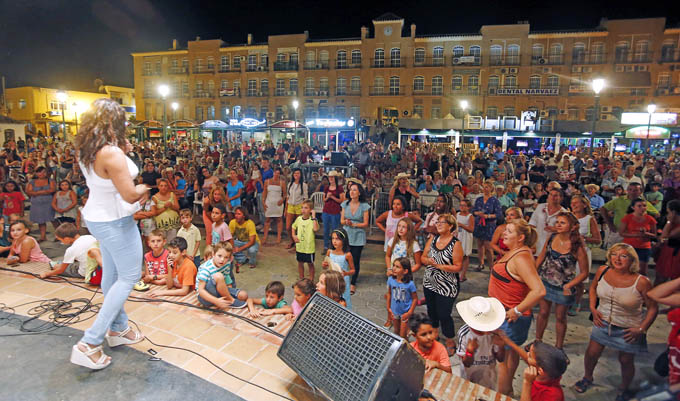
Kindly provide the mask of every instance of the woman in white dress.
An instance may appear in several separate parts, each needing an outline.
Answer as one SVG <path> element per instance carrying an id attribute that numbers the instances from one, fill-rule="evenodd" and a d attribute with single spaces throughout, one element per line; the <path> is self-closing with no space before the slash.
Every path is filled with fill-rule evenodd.
<path id="1" fill-rule="evenodd" d="M 262 245 L 266 246 L 267 239 L 272 218 L 277 220 L 277 245 L 281 243 L 281 237 L 283 225 L 282 215 L 283 215 L 285 199 L 284 194 L 286 193 L 285 188 L 285 182 L 281 176 L 282 168 L 276 168 L 273 173 L 273 177 L 265 181 L 265 183 L 262 197 L 263 201 L 265 217 Z"/>
<path id="2" fill-rule="evenodd" d="M 460 200 L 460 212 L 456 212 L 456 218 L 458 225 L 458 229 L 457 236 L 463 249 L 463 266 L 460 275 L 460 282 L 466 281 L 466 274 L 469 266 L 470 256 L 472 252 L 474 237 L 473 238 L 474 224 L 474 215 L 471 214 L 470 210 L 472 206 L 470 201 L 466 199 Z"/>

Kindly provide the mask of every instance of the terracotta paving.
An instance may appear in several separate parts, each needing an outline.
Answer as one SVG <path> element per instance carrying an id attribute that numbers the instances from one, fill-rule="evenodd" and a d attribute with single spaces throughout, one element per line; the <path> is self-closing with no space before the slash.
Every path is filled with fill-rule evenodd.
<path id="1" fill-rule="evenodd" d="M 145 293 L 133 292 L 125 307 L 131 320 L 137 324 L 148 339 L 156 344 L 189 349 L 208 358 L 210 362 L 188 351 L 153 346 L 148 340 L 134 345 L 135 349 L 145 353 L 153 348 L 161 359 L 207 380 L 249 400 L 281 400 L 287 398 L 297 400 L 321 400 L 299 376 L 277 357 L 276 353 L 282 341 L 280 336 L 268 333 L 234 316 L 229 316 L 187 306 L 163 302 L 139 302 L 149 299 Z M 62 281 L 46 282 L 29 275 L 13 271 L 0 270 L 0 303 L 14 308 L 15 313 L 26 315 L 37 303 L 27 303 L 52 298 L 59 298 L 67 300 L 93 297 L 93 287 L 80 283 L 84 288 L 79 288 Z M 455 376 L 436 370 L 425 376 L 426 387 L 441 400 L 510 400 L 488 389 L 466 382 Z M 281 315 L 260 318 L 255 321 L 270 327 L 280 335 L 285 335 L 292 325 L 292 321 Z M 15 268 L 36 274 L 48 268 L 47 264 L 27 263 Z M 185 297 L 162 297 L 168 300 L 198 305 L 193 293 Z M 72 324 L 75 329 L 85 330 L 92 324 L 91 319 Z M 229 311 L 235 315 L 243 317 L 247 314 L 247 309 Z M 92 301 L 101 303 L 102 295 L 96 294 Z M 246 382 L 259 385 L 279 395 L 273 394 Z M 225 373 L 213 365 L 229 373 Z"/>

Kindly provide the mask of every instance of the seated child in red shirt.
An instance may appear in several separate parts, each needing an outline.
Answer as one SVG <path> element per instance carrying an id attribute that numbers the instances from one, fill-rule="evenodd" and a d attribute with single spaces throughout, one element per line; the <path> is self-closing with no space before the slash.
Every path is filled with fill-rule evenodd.
<path id="1" fill-rule="evenodd" d="M 423 313 L 414 313 L 409 319 L 409 327 L 416 340 L 411 344 L 414 348 L 426 361 L 426 373 L 435 368 L 451 373 L 452 369 L 447 350 L 440 342 L 436 341 L 438 331 L 434 329 L 431 321 L 427 315 Z"/>
<path id="2" fill-rule="evenodd" d="M 142 279 L 144 283 L 150 283 L 158 285 L 166 285 L 166 276 L 168 272 L 168 259 L 169 251 L 165 248 L 166 240 L 165 233 L 159 229 L 155 229 L 149 235 L 147 244 L 151 250 L 144 255 L 144 271 Z"/>

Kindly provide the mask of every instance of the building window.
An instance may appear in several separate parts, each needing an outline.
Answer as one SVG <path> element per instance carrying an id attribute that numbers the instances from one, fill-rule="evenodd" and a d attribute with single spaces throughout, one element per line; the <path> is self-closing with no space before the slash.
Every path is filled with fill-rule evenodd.
<path id="1" fill-rule="evenodd" d="M 487 118 L 495 119 L 498 118 L 498 108 L 495 106 L 490 106 L 488 107 L 487 108 Z"/>
<path id="2" fill-rule="evenodd" d="M 284 117 L 283 106 L 279 105 L 276 106 L 275 116 L 276 120 L 282 120 Z"/>
<path id="3" fill-rule="evenodd" d="M 499 76 L 494 75 L 489 77 L 488 87 L 491 88 L 498 88 L 500 84 L 500 81 Z"/>
<path id="4" fill-rule="evenodd" d="M 391 67 L 400 67 L 401 63 L 400 50 L 399 48 L 392 48 L 390 52 L 390 63 Z"/>
<path id="5" fill-rule="evenodd" d="M 277 53 L 277 63 L 285 63 L 286 61 L 286 55 L 283 53 Z"/>
<path id="6" fill-rule="evenodd" d="M 415 76 L 417 77 L 414 77 L 413 85 L 413 89 L 415 92 L 419 92 L 424 91 L 424 77 L 420 76 Z"/>
<path id="7" fill-rule="evenodd" d="M 373 94 L 380 95 L 384 93 L 384 78 L 379 76 L 374 78 L 374 83 Z"/>
<path id="8" fill-rule="evenodd" d="M 347 68 L 347 52 L 344 50 L 338 50 L 336 56 L 336 68 L 339 69 L 343 69 Z"/>
<path id="9" fill-rule="evenodd" d="M 261 54 L 260 57 L 260 65 L 265 68 L 263 69 L 268 69 L 268 54 Z"/>
<path id="10" fill-rule="evenodd" d="M 667 41 L 669 42 L 664 42 L 661 47 L 661 61 L 674 61 L 676 57 L 675 54 L 676 54 L 675 47 L 674 43 L 671 41 Z"/>
<path id="11" fill-rule="evenodd" d="M 268 109 L 268 105 L 266 104 L 262 104 L 260 107 L 260 113 L 259 118 L 262 119 L 266 119 L 267 117 Z"/>
<path id="12" fill-rule="evenodd" d="M 327 95 L 328 94 L 329 88 L 329 81 L 327 77 L 324 77 L 320 78 L 320 86 L 319 86 L 321 91 L 325 91 Z"/>
<path id="13" fill-rule="evenodd" d="M 475 57 L 474 64 L 478 66 L 481 62 L 481 47 L 476 45 L 474 46 L 470 46 L 469 51 L 470 56 L 474 56 Z"/>
<path id="14" fill-rule="evenodd" d="M 462 57 L 464 54 L 464 47 L 462 46 L 454 46 L 453 49 L 453 57 Z"/>
<path id="15" fill-rule="evenodd" d="M 249 55 L 248 54 L 247 69 L 249 71 L 255 71 L 257 67 L 257 55 L 253 54 Z"/>
<path id="16" fill-rule="evenodd" d="M 375 49 L 374 54 L 374 67 L 384 67 L 384 58 L 385 56 L 384 49 Z"/>
<path id="17" fill-rule="evenodd" d="M 513 44 L 508 46 L 506 63 L 509 65 L 519 65 L 520 61 L 520 46 L 518 45 Z"/>
<path id="18" fill-rule="evenodd" d="M 204 121 L 204 117 L 203 110 L 202 106 L 196 106 L 195 111 L 196 120 L 201 122 Z"/>
<path id="19" fill-rule="evenodd" d="M 316 60 L 315 52 L 313 51 L 308 51 L 306 52 L 305 61 L 305 66 L 306 68 L 311 69 L 315 68 Z"/>
<path id="20" fill-rule="evenodd" d="M 277 79 L 276 82 L 276 93 L 275 91 L 276 96 L 283 96 L 285 93 L 285 80 L 283 79 Z"/>
<path id="21" fill-rule="evenodd" d="M 18 104 L 18 108 L 21 110 L 25 109 L 27 105 L 27 103 L 25 99 L 19 99 Z"/>
<path id="22" fill-rule="evenodd" d="M 478 94 L 479 82 L 479 76 L 475 75 L 472 75 L 468 76 L 468 93 L 474 95 Z"/>
<path id="23" fill-rule="evenodd" d="M 357 120 L 360 118 L 360 107 L 358 106 L 351 106 L 350 109 L 350 116 Z"/>
<path id="24" fill-rule="evenodd" d="M 389 94 L 392 95 L 399 95 L 400 93 L 400 80 L 399 76 L 391 76 L 389 80 Z"/>
<path id="25" fill-rule="evenodd" d="M 572 63 L 577 64 L 581 64 L 585 62 L 585 60 L 586 48 L 584 43 L 575 43 L 572 50 Z"/>
<path id="26" fill-rule="evenodd" d="M 616 44 L 615 53 L 615 62 L 620 63 L 624 63 L 628 62 L 629 47 L 629 43 L 627 42 L 620 42 Z"/>
<path id="27" fill-rule="evenodd" d="M 529 81 L 529 88 L 532 89 L 539 89 L 541 85 L 541 77 L 537 75 L 531 75 Z"/>
<path id="28" fill-rule="evenodd" d="M 207 120 L 214 120 L 215 118 L 215 107 L 212 105 L 211 105 L 207 107 Z"/>
<path id="29" fill-rule="evenodd" d="M 435 65 L 439 66 L 444 64 L 444 48 L 440 46 L 438 46 L 433 48 L 433 65 Z"/>
<path id="30" fill-rule="evenodd" d="M 341 96 L 346 95 L 347 86 L 347 82 L 346 78 L 342 77 L 338 77 L 336 81 L 336 96 Z"/>
<path id="31" fill-rule="evenodd" d="M 539 64 L 541 59 L 543 58 L 544 48 L 545 47 L 541 44 L 533 44 L 532 49 L 532 64 Z"/>
<path id="32" fill-rule="evenodd" d="M 350 83 L 350 87 L 351 91 L 355 94 L 360 93 L 361 89 L 361 81 L 360 77 L 352 77 Z"/>
<path id="33" fill-rule="evenodd" d="M 325 50 L 324 50 L 319 53 L 319 61 L 323 68 L 328 68 L 329 66 L 329 52 Z"/>
<path id="34" fill-rule="evenodd" d="M 162 74 L 161 65 L 161 61 L 156 61 L 155 66 L 155 71 L 156 75 L 160 75 Z"/>
<path id="35" fill-rule="evenodd" d="M 594 121 L 595 117 L 595 108 L 594 106 L 590 106 L 586 108 L 585 113 L 585 117 L 586 121 Z"/>
<path id="36" fill-rule="evenodd" d="M 421 118 L 424 116 L 424 106 L 422 105 L 414 105 L 413 108 L 413 113 L 412 113 L 414 117 L 417 116 Z"/>
<path id="37" fill-rule="evenodd" d="M 634 60 L 637 62 L 649 62 L 649 41 L 645 40 L 640 40 L 635 43 L 635 49 Z"/>
<path id="38" fill-rule="evenodd" d="M 145 62 L 144 61 L 143 75 L 149 76 L 147 75 L 152 75 L 152 66 L 151 62 L 147 62 L 149 61 Z"/>
<path id="39" fill-rule="evenodd" d="M 550 51 L 549 58 L 550 64 L 557 65 L 562 64 L 563 50 L 563 48 L 561 44 L 554 44 L 550 46 Z"/>
<path id="40" fill-rule="evenodd" d="M 306 105 L 304 111 L 304 117 L 307 118 L 315 118 L 316 116 L 316 109 L 315 111 L 314 105 Z"/>
<path id="41" fill-rule="evenodd" d="M 235 95 L 239 96 L 240 94 L 240 81 L 236 80 L 233 83 L 233 90 Z"/>
<path id="42" fill-rule="evenodd" d="M 567 119 L 570 120 L 574 121 L 575 120 L 579 120 L 579 109 L 577 108 L 570 107 L 569 109 L 568 107 L 568 112 Z"/>
<path id="43" fill-rule="evenodd" d="M 346 119 L 346 110 L 345 106 L 341 105 L 337 105 L 335 108 L 335 118 L 341 119 L 342 120 Z"/>
<path id="44" fill-rule="evenodd" d="M 454 91 L 462 89 L 463 84 L 463 80 L 462 76 L 458 75 L 454 75 L 452 78 L 452 80 L 451 89 Z"/>
<path id="45" fill-rule="evenodd" d="M 443 80 L 442 76 L 434 76 L 432 79 L 432 95 L 442 95 L 443 93 Z"/>
<path id="46" fill-rule="evenodd" d="M 182 81 L 182 93 L 183 97 L 188 97 L 189 95 L 189 85 L 188 81 Z"/>
<path id="47" fill-rule="evenodd" d="M 268 79 L 262 79 L 260 84 L 261 92 L 263 92 L 263 95 L 268 96 L 269 89 L 268 86 Z"/>
<path id="48" fill-rule="evenodd" d="M 294 78 L 291 78 L 289 81 L 289 88 L 292 93 L 292 95 L 297 95 L 298 87 L 298 80 Z"/>
<path id="49" fill-rule="evenodd" d="M 252 80 L 248 80 L 247 92 L 247 96 L 256 96 L 257 94 L 257 80 L 253 79 Z"/>
<path id="50" fill-rule="evenodd" d="M 555 89 L 559 88 L 559 76 L 555 75 L 549 75 L 547 79 L 547 87 L 550 88 Z"/>
<path id="51" fill-rule="evenodd" d="M 228 71 L 229 69 L 229 56 L 225 55 L 224 54 L 221 58 L 220 70 L 223 71 Z"/>
<path id="52" fill-rule="evenodd" d="M 228 89 L 229 85 L 228 87 L 228 80 L 221 80 L 221 89 Z"/>
<path id="53" fill-rule="evenodd" d="M 314 89 L 315 85 L 315 81 L 314 78 L 306 78 L 305 81 L 304 95 L 307 96 L 314 96 L 315 94 Z"/>
<path id="54" fill-rule="evenodd" d="M 658 79 L 657 84 L 658 88 L 668 88 L 670 87 L 671 79 L 670 74 L 666 73 L 663 73 L 658 75 Z"/>
<path id="55" fill-rule="evenodd" d="M 505 76 L 504 79 L 504 88 L 511 89 L 516 89 L 517 87 L 517 77 L 515 76 Z"/>
<path id="56" fill-rule="evenodd" d="M 504 107 L 504 116 L 515 116 L 515 107 L 513 106 L 508 106 Z"/>
<path id="57" fill-rule="evenodd" d="M 431 110 L 431 119 L 441 119 L 441 108 L 437 106 L 438 107 L 432 107 Z"/>
<path id="58" fill-rule="evenodd" d="M 213 80 L 209 80 L 208 83 L 208 88 L 207 86 L 208 91 L 212 93 L 214 90 L 214 82 Z"/>
<path id="59" fill-rule="evenodd" d="M 182 61 L 182 68 L 183 72 L 188 72 L 189 68 L 189 62 L 188 58 L 183 58 Z"/>
<path id="60" fill-rule="evenodd" d="M 241 56 L 234 56 L 233 61 L 233 66 L 235 70 L 240 70 L 241 66 Z"/>
<path id="61" fill-rule="evenodd" d="M 414 54 L 414 63 L 418 65 L 423 64 L 425 60 L 425 49 L 423 48 L 416 48 Z"/>
<path id="62" fill-rule="evenodd" d="M 352 50 L 351 53 L 351 63 L 353 66 L 357 66 L 357 67 L 361 65 L 361 51 L 359 50 Z"/>
<path id="63" fill-rule="evenodd" d="M 591 63 L 598 64 L 603 62 L 604 61 L 605 53 L 605 46 L 603 42 L 596 42 L 591 45 L 591 57 L 590 59 Z"/>
<path id="64" fill-rule="evenodd" d="M 502 64 L 502 46 L 498 45 L 492 45 L 490 48 L 490 64 L 493 65 L 498 65 Z"/>
<path id="65" fill-rule="evenodd" d="M 211 56 L 207 58 L 207 67 L 209 71 L 214 71 L 215 64 L 214 62 L 214 58 Z"/>

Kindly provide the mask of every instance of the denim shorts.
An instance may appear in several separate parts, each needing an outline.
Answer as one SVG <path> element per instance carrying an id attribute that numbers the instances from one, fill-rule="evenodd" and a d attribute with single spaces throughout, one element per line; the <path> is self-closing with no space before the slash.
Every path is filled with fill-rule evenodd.
<path id="1" fill-rule="evenodd" d="M 526 342 L 533 318 L 533 315 L 521 315 L 517 320 L 511 323 L 506 320 L 503 323 L 500 327 L 513 342 L 519 346 L 520 346 Z M 507 346 L 506 349 L 510 349 Z"/>
<path id="2" fill-rule="evenodd" d="M 555 286 L 543 281 L 544 286 L 546 290 L 546 294 L 543 300 L 550 302 L 561 305 L 571 306 L 575 301 L 574 295 L 566 296 L 563 293 L 563 287 Z M 572 288 L 572 295 L 574 291 Z"/>
<path id="3" fill-rule="evenodd" d="M 634 354 L 644 353 L 647 352 L 647 346 L 646 335 L 641 336 L 635 343 L 629 343 L 624 340 L 624 332 L 627 328 L 612 325 L 605 321 L 603 321 L 604 327 L 593 326 L 590 339 L 601 345 L 624 352 Z"/>
<path id="4" fill-rule="evenodd" d="M 222 297 L 217 290 L 215 280 L 211 277 L 209 281 L 206 282 L 205 290 L 212 295 L 218 298 Z M 238 295 L 241 290 L 233 287 L 228 287 L 229 294 L 235 299 L 237 299 Z M 206 307 L 210 307 L 214 306 L 214 304 L 204 299 L 198 294 L 197 298 L 202 305 Z"/>

